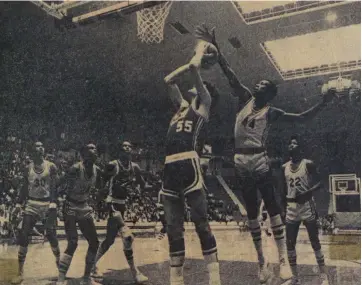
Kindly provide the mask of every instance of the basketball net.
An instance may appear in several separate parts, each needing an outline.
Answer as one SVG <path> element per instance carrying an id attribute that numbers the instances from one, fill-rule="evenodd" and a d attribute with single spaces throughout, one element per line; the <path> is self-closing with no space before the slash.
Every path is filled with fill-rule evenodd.
<path id="1" fill-rule="evenodd" d="M 141 10 L 137 12 L 137 16 L 138 34 L 137 34 L 141 41 L 149 44 L 154 43 L 159 43 L 163 41 L 164 35 L 164 31 L 165 21 L 170 11 L 172 3 L 173 2 L 169 1 L 157 5 L 150 8 L 146 8 Z"/>

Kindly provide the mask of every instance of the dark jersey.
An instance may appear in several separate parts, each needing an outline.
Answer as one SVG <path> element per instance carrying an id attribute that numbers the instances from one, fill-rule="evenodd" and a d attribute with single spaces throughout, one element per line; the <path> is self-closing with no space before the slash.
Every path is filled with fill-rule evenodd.
<path id="1" fill-rule="evenodd" d="M 110 193 L 109 193 L 111 197 L 117 199 L 122 199 L 120 200 L 126 199 L 129 189 L 131 189 L 133 183 L 135 179 L 135 175 L 134 164 L 130 161 L 127 166 L 124 166 L 119 160 L 115 160 L 110 162 L 108 168 L 112 168 L 110 167 L 113 166 L 114 175 L 112 177 L 110 183 Z"/>
<path id="2" fill-rule="evenodd" d="M 200 131 L 206 119 L 195 110 L 191 103 L 187 108 L 181 110 L 175 114 L 170 123 L 167 135 L 166 142 L 166 155 L 171 155 L 173 154 L 197 150 L 197 142 Z"/>
<path id="3" fill-rule="evenodd" d="M 93 188 L 95 188 L 99 185 L 100 173 L 100 169 L 95 165 L 93 165 L 93 172 L 91 177 L 88 177 L 83 162 L 79 162 L 71 167 L 69 171 L 68 178 L 68 182 L 66 193 L 68 199 L 74 201 L 81 203 L 87 201 L 91 192 Z"/>

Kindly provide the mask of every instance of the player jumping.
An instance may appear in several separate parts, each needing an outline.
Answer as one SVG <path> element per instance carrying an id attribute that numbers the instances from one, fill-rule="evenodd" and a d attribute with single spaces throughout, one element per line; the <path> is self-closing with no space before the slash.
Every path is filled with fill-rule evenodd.
<path id="1" fill-rule="evenodd" d="M 271 106 L 270 103 L 277 94 L 277 85 L 270 80 L 263 80 L 256 84 L 252 92 L 239 81 L 225 58 L 222 54 L 216 42 L 214 28 L 210 33 L 205 26 L 197 27 L 196 32 L 197 37 L 213 44 L 218 48 L 219 54 L 219 64 L 229 81 L 230 86 L 235 90 L 233 95 L 239 98 L 239 111 L 237 114 L 235 126 L 235 152 L 234 161 L 235 165 L 237 186 L 242 191 L 236 191 L 235 195 L 241 195 L 245 202 L 250 230 L 257 253 L 260 268 L 259 275 L 261 283 L 265 283 L 271 275 L 268 269 L 264 257 L 262 246 L 261 230 L 258 219 L 258 208 L 257 189 L 259 190 L 263 199 L 270 218 L 270 223 L 278 250 L 280 265 L 280 279 L 287 280 L 292 277 L 289 267 L 286 263 L 286 253 L 284 237 L 284 228 L 280 213 L 281 212 L 275 197 L 273 181 L 269 164 L 269 159 L 266 149 L 266 142 L 270 125 L 278 120 L 281 121 L 300 123 L 316 115 L 333 97 L 333 93 L 329 92 L 323 97 L 323 101 L 303 113 L 297 114 L 288 113 L 284 111 Z"/>
<path id="2" fill-rule="evenodd" d="M 97 152 L 95 144 L 89 144 L 82 147 L 81 152 L 82 161 L 75 164 L 69 169 L 64 178 L 68 183 L 66 191 L 66 199 L 64 203 L 64 224 L 68 245 L 60 261 L 59 268 L 59 275 L 57 284 L 61 285 L 65 284 L 65 278 L 78 244 L 78 240 L 77 223 L 79 228 L 89 245 L 86 257 L 84 276 L 81 282 L 82 285 L 89 285 L 93 284 L 90 274 L 95 262 L 95 259 L 99 243 L 93 217 L 93 210 L 88 203 L 89 196 L 92 188 L 102 189 L 102 175 L 100 170 L 95 164 L 97 157 Z"/>
<path id="3" fill-rule="evenodd" d="M 297 265 L 296 242 L 300 225 L 303 222 L 307 230 L 311 244 L 315 254 L 316 259 L 320 269 L 320 277 L 322 285 L 328 285 L 329 283 L 324 261 L 324 256 L 322 252 L 318 234 L 317 215 L 315 203 L 313 197 L 313 193 L 320 188 L 320 184 L 316 167 L 313 161 L 302 158 L 300 146 L 300 142 L 295 135 L 290 139 L 289 146 L 290 161 L 283 165 L 286 193 L 287 193 L 286 230 L 288 257 L 293 276 L 291 285 L 299 285 Z"/>
<path id="4" fill-rule="evenodd" d="M 197 49 L 195 56 L 188 67 L 195 81 L 195 87 L 192 91 L 194 97 L 190 104 L 184 99 L 178 87 L 174 82 L 175 76 L 182 73 L 175 72 L 165 78 L 165 82 L 169 84 L 171 89 L 170 95 L 178 109 L 170 122 L 166 142 L 166 156 L 163 177 L 163 186 L 161 192 L 167 229 L 170 257 L 170 285 L 184 285 L 183 268 L 185 257 L 184 226 L 184 217 L 185 197 L 190 207 L 192 218 L 201 243 L 202 251 L 208 268 L 210 285 L 220 285 L 220 276 L 216 240 L 210 228 L 207 216 L 207 200 L 203 185 L 199 156 L 196 150 L 199 132 L 204 123 L 208 121 L 210 110 L 212 103 L 210 92 L 204 84 L 198 70 L 205 50 Z"/>
<path id="5" fill-rule="evenodd" d="M 124 221 L 124 216 L 126 208 L 125 202 L 130 190 L 131 192 L 135 179 L 137 185 L 140 185 L 142 191 L 145 187 L 145 183 L 141 175 L 140 169 L 139 165 L 131 161 L 132 155 L 132 146 L 130 142 L 126 141 L 120 144 L 121 149 L 119 159 L 112 161 L 106 166 L 104 175 L 105 179 L 110 181 L 109 195 L 106 200 L 109 208 L 109 216 L 107 224 L 107 232 L 105 240 L 101 244 L 97 252 L 95 264 L 97 263 L 113 244 L 120 230 L 123 243 L 123 250 L 131 271 L 133 277 L 137 284 L 145 282 L 149 279 L 142 274 L 134 263 L 133 250 L 132 246 L 134 238 L 132 233 Z M 96 266 L 93 273 L 94 277 L 99 277 Z"/>
<path id="6" fill-rule="evenodd" d="M 56 208 L 57 194 L 56 188 L 57 170 L 55 164 L 44 159 L 44 148 L 42 142 L 36 142 L 34 146 L 32 161 L 25 169 L 24 176 L 24 184 L 20 191 L 17 203 L 13 213 L 13 217 L 17 215 L 21 209 L 23 203 L 25 203 L 25 207 L 21 229 L 19 235 L 19 250 L 18 254 L 19 272 L 18 276 L 11 282 L 14 284 L 20 284 L 23 279 L 23 270 L 29 243 L 29 236 L 38 220 L 44 221 L 46 235 L 56 260 L 57 268 L 59 263 L 60 252 L 56 232 L 56 226 L 57 212 Z"/>

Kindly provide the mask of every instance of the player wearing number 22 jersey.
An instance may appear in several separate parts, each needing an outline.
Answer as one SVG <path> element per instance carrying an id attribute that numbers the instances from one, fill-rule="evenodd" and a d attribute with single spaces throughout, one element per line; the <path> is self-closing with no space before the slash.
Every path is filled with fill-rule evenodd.
<path id="1" fill-rule="evenodd" d="M 195 67 L 191 67 L 192 76 L 195 78 L 195 89 L 188 91 L 194 95 L 191 104 L 184 100 L 176 84 L 164 80 L 170 84 L 171 91 L 170 95 L 175 102 L 179 109 L 171 120 L 167 135 L 166 144 L 166 156 L 163 177 L 163 185 L 160 195 L 164 209 L 164 214 L 169 244 L 170 262 L 170 285 L 183 285 L 183 267 L 185 258 L 184 225 L 184 219 L 185 199 L 190 208 L 192 217 L 200 242 L 209 273 L 209 284 L 216 285 L 220 285 L 219 263 L 217 257 L 217 250 L 216 241 L 212 233 L 208 222 L 207 213 L 207 203 L 200 164 L 200 160 L 197 150 L 197 142 L 199 133 L 203 125 L 208 119 L 212 101 L 210 93 L 217 94 L 216 90 L 208 83 L 203 83 L 200 75 L 198 71 Z"/>
<path id="2" fill-rule="evenodd" d="M 296 285 L 300 284 L 299 281 L 297 267 L 296 242 L 299 229 L 301 222 L 305 224 L 316 259 L 320 269 L 321 285 L 329 285 L 324 262 L 324 256 L 322 252 L 318 235 L 317 214 L 313 195 L 314 191 L 320 188 L 320 184 L 318 180 L 316 168 L 313 161 L 302 158 L 300 150 L 300 142 L 295 135 L 290 140 L 289 145 L 290 161 L 283 165 L 286 193 L 287 210 L 286 211 L 286 229 L 288 258 L 293 276 L 291 284 Z"/>

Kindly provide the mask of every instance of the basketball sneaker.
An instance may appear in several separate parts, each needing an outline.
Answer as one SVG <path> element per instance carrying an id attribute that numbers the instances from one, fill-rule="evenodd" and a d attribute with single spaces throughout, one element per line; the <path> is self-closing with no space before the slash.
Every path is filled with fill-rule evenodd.
<path id="1" fill-rule="evenodd" d="M 101 278 L 102 276 L 102 275 L 99 271 L 98 267 L 96 266 L 94 266 L 92 270 L 91 275 L 93 278 Z"/>
<path id="2" fill-rule="evenodd" d="M 265 283 L 266 283 L 271 276 L 271 272 L 268 269 L 268 265 L 266 264 L 262 264 L 264 265 L 259 265 L 259 279 L 260 283 L 264 284 Z"/>
<path id="3" fill-rule="evenodd" d="M 292 274 L 289 264 L 284 260 L 286 259 L 281 259 L 280 262 L 280 268 L 279 277 L 283 280 L 287 280 L 291 279 L 293 275 Z"/>
<path id="4" fill-rule="evenodd" d="M 137 272 L 134 276 L 134 281 L 135 279 L 136 284 L 143 284 L 143 283 L 148 281 L 148 277 L 147 277 L 141 273 L 141 272 L 137 270 Z"/>
<path id="5" fill-rule="evenodd" d="M 67 283 L 66 278 L 65 280 L 65 276 L 64 278 L 58 278 L 57 282 L 56 280 L 56 285 L 66 285 Z"/>
<path id="6" fill-rule="evenodd" d="M 290 283 L 287 283 L 285 284 L 292 285 L 301 285 L 299 278 L 295 276 L 294 275 L 290 281 Z M 285 283 L 283 284 L 284 285 Z"/>
<path id="7" fill-rule="evenodd" d="M 91 278 L 85 277 L 81 280 L 80 285 L 98 285 L 100 284 Z"/>
<path id="8" fill-rule="evenodd" d="M 328 277 L 326 273 L 323 273 L 320 275 L 321 285 L 329 285 Z"/>

